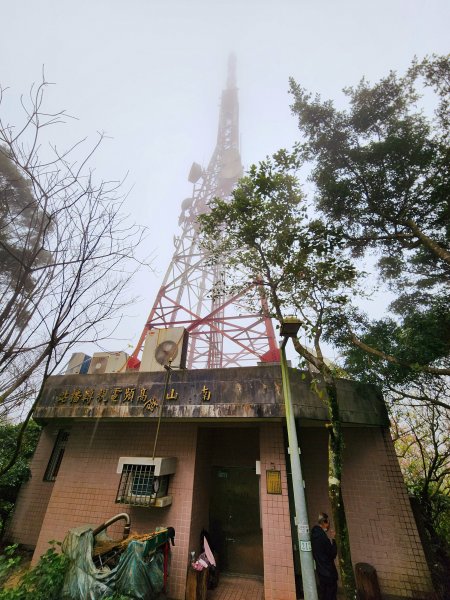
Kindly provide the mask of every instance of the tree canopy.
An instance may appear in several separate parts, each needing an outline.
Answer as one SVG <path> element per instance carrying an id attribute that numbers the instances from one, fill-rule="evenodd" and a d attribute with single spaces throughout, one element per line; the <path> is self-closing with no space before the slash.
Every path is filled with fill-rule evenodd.
<path id="1" fill-rule="evenodd" d="M 13 467 L 5 474 L 0 477 L 0 539 L 1 539 L 9 517 L 12 512 L 17 495 L 21 484 L 28 480 L 30 476 L 30 472 L 29 463 L 35 451 L 39 437 L 41 429 L 34 421 L 31 421 L 27 429 L 23 439 L 18 457 Z M 0 421 L 0 469 L 8 463 L 16 448 L 17 440 L 21 430 L 21 424 L 16 424 Z"/>
<path id="2" fill-rule="evenodd" d="M 392 71 L 374 85 L 364 79 L 356 86 L 343 89 L 348 106 L 337 109 L 334 103 L 313 95 L 291 79 L 292 106 L 302 136 L 297 148 L 298 156 L 310 166 L 310 177 L 315 187 L 315 207 L 319 214 L 331 220 L 342 233 L 343 242 L 353 259 L 353 266 L 366 269 L 375 256 L 379 284 L 382 290 L 395 296 L 379 318 L 364 313 L 357 305 L 345 306 L 341 314 L 336 314 L 327 338 L 340 348 L 346 373 L 360 380 L 374 382 L 382 388 L 391 413 L 398 453 L 409 490 L 418 500 L 432 549 L 435 571 L 448 572 L 449 466 L 448 441 L 448 420 L 450 412 L 450 131 L 450 59 L 448 55 L 415 60 L 403 76 Z M 448 585 L 448 578 L 438 576 L 438 587 Z"/>
<path id="3" fill-rule="evenodd" d="M 343 235 L 354 256 L 366 257 L 372 252 L 378 257 L 378 270 L 381 280 L 398 296 L 390 307 L 391 316 L 375 321 L 354 312 L 335 331 L 334 340 L 349 352 L 348 369 L 354 368 L 358 373 L 389 368 L 391 377 L 398 382 L 414 378 L 417 371 L 438 375 L 449 375 L 450 327 L 450 208 L 449 204 L 450 178 L 449 126 L 450 56 L 434 56 L 419 62 L 415 60 L 403 77 L 393 72 L 373 85 L 364 79 L 355 87 L 344 89 L 349 108 L 338 110 L 331 101 L 322 101 L 319 96 L 313 96 L 291 79 L 292 111 L 297 116 L 302 138 L 298 148 L 301 157 L 312 165 L 311 178 L 316 185 L 316 208 L 343 229 Z M 427 112 L 421 103 L 424 93 L 435 108 Z"/>
<path id="4" fill-rule="evenodd" d="M 42 243 L 47 229 L 52 227 L 50 222 L 45 223 L 45 219 L 41 209 L 33 194 L 31 184 L 19 170 L 9 152 L 7 146 L 0 146 L 0 281 L 2 286 L 8 285 L 15 286 L 21 278 L 18 272 L 18 266 L 22 263 L 38 266 L 43 264 L 50 258 Z M 29 270 L 23 276 L 23 289 L 29 291 L 33 286 L 33 277 Z M 33 248 L 37 249 L 35 256 L 29 256 Z"/>
<path id="5" fill-rule="evenodd" d="M 293 340 L 295 349 L 306 364 L 320 373 L 319 379 L 313 379 L 312 386 L 327 406 L 330 421 L 329 434 L 329 493 L 337 535 L 342 578 L 347 598 L 354 598 L 355 588 L 344 503 L 341 487 L 343 438 L 339 414 L 335 373 L 323 355 L 322 340 L 336 314 L 348 305 L 352 294 L 357 292 L 358 274 L 342 247 L 342 234 L 326 221 L 311 217 L 296 174 L 299 164 L 297 155 L 281 150 L 250 168 L 247 175 L 240 180 L 229 202 L 217 198 L 210 204 L 210 211 L 199 218 L 203 243 L 213 262 L 221 265 L 225 272 L 219 288 L 212 293 L 227 294 L 238 291 L 245 291 L 248 299 L 261 310 L 261 294 L 266 299 L 269 314 L 282 323 L 283 318 L 293 313 L 301 317 L 301 332 Z"/>
<path id="6" fill-rule="evenodd" d="M 226 265 L 229 280 L 228 289 L 241 290 L 259 281 L 269 300 L 271 315 L 281 322 L 283 317 L 293 312 L 302 317 L 302 333 L 307 336 L 313 352 L 301 347 L 298 352 L 312 364 L 317 363 L 317 355 L 321 355 L 320 339 L 333 315 L 348 303 L 357 286 L 357 271 L 343 251 L 341 233 L 328 222 L 308 216 L 308 207 L 296 175 L 299 164 L 298 157 L 281 149 L 272 157 L 250 167 L 247 176 L 241 179 L 230 203 L 216 198 L 211 205 L 211 212 L 200 217 L 205 247 L 213 259 Z M 259 295 L 255 288 L 254 298 L 259 307 Z"/>

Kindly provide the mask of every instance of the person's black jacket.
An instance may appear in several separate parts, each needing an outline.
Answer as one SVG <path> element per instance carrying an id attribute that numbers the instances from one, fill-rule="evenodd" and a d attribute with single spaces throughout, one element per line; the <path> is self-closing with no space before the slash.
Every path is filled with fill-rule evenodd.
<path id="1" fill-rule="evenodd" d="M 316 564 L 316 570 L 319 576 L 332 580 L 337 580 L 338 576 L 336 567 L 334 561 L 337 555 L 337 548 L 335 540 L 330 540 L 324 530 L 319 525 L 315 525 L 311 531 L 311 540 L 313 556 Z"/>

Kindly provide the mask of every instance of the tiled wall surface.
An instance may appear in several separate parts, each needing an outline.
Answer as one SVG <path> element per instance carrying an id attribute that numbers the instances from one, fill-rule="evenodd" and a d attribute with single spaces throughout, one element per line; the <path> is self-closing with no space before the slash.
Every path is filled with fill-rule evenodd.
<path id="1" fill-rule="evenodd" d="M 196 424 L 176 424 L 168 426 L 162 422 L 156 455 L 178 457 L 177 470 L 170 483 L 169 493 L 174 497 L 173 505 L 163 509 L 132 507 L 114 504 L 120 476 L 116 471 L 119 456 L 151 456 L 156 428 L 154 424 L 144 423 L 101 423 L 74 423 L 60 471 L 57 478 L 40 533 L 35 553 L 35 559 L 45 551 L 48 539 L 63 539 L 68 529 L 84 524 L 99 525 L 112 516 L 125 510 L 131 517 L 131 531 L 142 533 L 153 530 L 156 526 L 173 526 L 176 532 L 169 583 L 169 596 L 183 599 L 185 586 L 191 516 L 197 431 Z M 123 531 L 123 521 L 108 529 L 109 536 L 120 538 Z"/>
<path id="2" fill-rule="evenodd" d="M 176 531 L 176 545 L 173 549 L 172 565 L 169 582 L 169 596 L 183 599 L 189 550 L 199 551 L 199 531 L 208 525 L 210 475 L 212 465 L 253 467 L 261 452 L 263 468 L 281 468 L 283 479 L 283 496 L 266 495 L 265 482 L 262 486 L 262 521 L 264 541 L 268 548 L 264 566 L 267 600 L 295 598 L 292 561 L 290 557 L 289 519 L 281 424 L 264 426 L 260 442 L 259 429 L 231 428 L 198 429 L 196 424 L 162 424 L 156 455 L 178 457 L 177 472 L 170 482 L 170 492 L 174 497 L 173 506 L 163 509 L 130 508 L 114 503 L 120 476 L 116 471 L 119 456 L 150 455 L 153 448 L 155 429 L 154 424 L 101 422 L 97 424 L 73 423 L 65 454 L 56 482 L 46 485 L 54 488 L 44 517 L 42 509 L 35 521 L 36 532 L 42 526 L 39 535 L 33 536 L 36 543 L 35 560 L 46 550 L 48 539 L 63 539 L 68 529 L 85 524 L 96 526 L 108 518 L 124 510 L 130 513 L 133 532 L 146 532 L 157 526 L 173 526 Z M 15 537 L 28 538 L 27 527 L 22 508 L 34 498 L 33 489 L 29 489 L 17 514 Z M 42 446 L 40 482 L 52 450 L 55 437 L 53 432 Z M 123 521 L 109 527 L 108 534 L 120 539 L 123 529 Z"/>
<path id="3" fill-rule="evenodd" d="M 124 510 L 131 514 L 132 532 L 147 532 L 158 526 L 172 526 L 177 530 L 168 590 L 170 597 L 183 599 L 189 550 L 198 550 L 199 532 L 208 522 L 211 465 L 226 466 L 253 466 L 258 454 L 261 462 L 261 513 L 263 534 L 265 600 L 295 600 L 295 588 L 288 500 L 284 444 L 281 423 L 261 423 L 259 429 L 231 428 L 202 428 L 196 423 L 162 423 L 156 455 L 178 457 L 177 472 L 171 479 L 169 493 L 174 496 L 173 506 L 163 509 L 136 508 L 114 504 L 120 477 L 116 472 L 118 457 L 151 455 L 156 427 L 154 423 L 100 422 L 73 422 L 61 468 L 55 484 L 41 481 L 56 438 L 58 427 L 50 426 L 45 429 L 33 461 L 33 478 L 24 486 L 10 529 L 10 537 L 21 543 L 36 545 L 35 559 L 46 550 L 48 539 L 63 539 L 69 528 L 85 524 L 98 525 L 108 518 Z M 350 533 L 353 562 L 367 562 L 376 567 L 383 595 L 403 597 L 425 597 L 431 590 L 430 578 L 394 450 L 388 433 L 380 428 L 346 428 L 343 488 Z M 327 491 L 327 431 L 321 427 L 300 428 L 299 437 L 308 508 L 312 526 L 319 511 L 330 512 Z M 267 494 L 265 474 L 267 469 L 280 469 L 282 478 L 282 495 Z M 122 533 L 122 523 L 110 527 L 109 534 L 119 538 Z"/>
<path id="4" fill-rule="evenodd" d="M 348 447 L 353 449 L 346 452 L 345 498 L 352 516 L 350 535 L 353 543 L 355 562 L 368 562 L 377 568 L 381 589 L 386 593 L 406 597 L 420 597 L 433 590 L 427 565 L 408 497 L 392 442 L 388 431 L 376 428 L 365 431 L 351 428 L 347 433 Z"/>
<path id="5" fill-rule="evenodd" d="M 43 479 L 56 438 L 58 430 L 57 426 L 50 426 L 45 428 L 41 434 L 38 445 L 30 466 L 32 474 L 30 480 L 23 485 L 20 491 L 12 521 L 8 527 L 7 538 L 11 538 L 14 542 L 30 546 L 35 546 L 38 540 L 39 534 L 49 500 L 53 490 L 54 483 L 45 481 Z"/>
<path id="6" fill-rule="evenodd" d="M 281 424 L 275 423 L 261 425 L 260 430 L 261 489 L 261 498 L 264 556 L 264 594 L 265 600 L 296 600 L 291 534 L 285 460 L 285 452 Z M 277 469 L 281 471 L 282 489 L 282 495 L 267 494 L 265 470 Z"/>
<path id="7" fill-rule="evenodd" d="M 381 428 L 346 428 L 343 481 L 343 493 L 348 522 L 353 563 L 367 562 L 376 568 L 382 594 L 410 598 L 425 598 L 432 590 L 431 580 L 404 484 L 389 432 Z M 331 513 L 327 493 L 327 433 L 325 428 L 301 428 L 299 435 L 311 527 L 320 511 Z"/>

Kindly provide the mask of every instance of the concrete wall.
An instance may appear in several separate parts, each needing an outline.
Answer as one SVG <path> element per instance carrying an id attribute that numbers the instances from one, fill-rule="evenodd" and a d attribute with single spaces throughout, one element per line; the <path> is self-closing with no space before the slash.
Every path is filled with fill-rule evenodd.
<path id="1" fill-rule="evenodd" d="M 284 417 L 284 405 L 282 393 L 281 372 L 279 364 L 265 366 L 215 369 L 173 370 L 171 377 L 171 385 L 177 394 L 176 399 L 164 402 L 163 417 L 175 419 L 225 419 L 229 421 Z M 159 412 L 143 400 L 153 398 L 159 403 L 163 393 L 165 378 L 165 373 L 133 372 L 92 375 L 61 375 L 49 377 L 34 413 L 36 420 L 60 419 L 64 418 L 94 420 L 99 418 L 157 420 Z M 389 425 L 387 411 L 380 393 L 376 387 L 339 379 L 337 386 L 342 423 Z M 323 421 L 328 418 L 327 407 L 311 387 L 310 375 L 297 369 L 289 369 L 294 413 L 298 418 Z M 203 393 L 205 386 L 212 393 L 206 401 Z"/>

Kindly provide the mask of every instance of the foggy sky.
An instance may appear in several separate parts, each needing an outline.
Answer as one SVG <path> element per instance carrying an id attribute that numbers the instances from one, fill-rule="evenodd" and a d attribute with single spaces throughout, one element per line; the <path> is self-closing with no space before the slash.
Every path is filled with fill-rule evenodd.
<path id="1" fill-rule="evenodd" d="M 94 159 L 99 178 L 120 179 L 128 172 L 127 184 L 132 187 L 125 208 L 140 222 L 150 227 L 146 253 L 155 250 L 154 273 L 146 271 L 136 280 L 135 290 L 143 300 L 130 309 L 117 335 L 136 344 L 172 254 L 180 204 L 192 192 L 187 177 L 192 161 L 207 165 L 216 140 L 220 92 L 225 85 L 227 57 L 232 50 L 237 56 L 237 79 L 239 90 L 242 160 L 246 167 L 282 147 L 290 147 L 297 138 L 296 122 L 289 109 L 288 79 L 291 75 L 306 88 L 343 103 L 342 87 L 356 84 L 363 75 L 373 82 L 391 69 L 404 71 L 414 55 L 449 52 L 450 5 L 447 0 L 259 0 L 126 0 L 14 0 L 1 2 L 0 83 L 9 89 L 7 112 L 11 122 L 17 118 L 18 96 L 39 80 L 43 64 L 47 79 L 55 83 L 46 99 L 51 110 L 64 108 L 78 119 L 55 131 L 54 140 L 61 145 L 87 135 L 94 141 L 96 131 L 105 131 L 110 137 Z M 112 341 L 105 349 L 126 349 L 126 341 Z"/>

